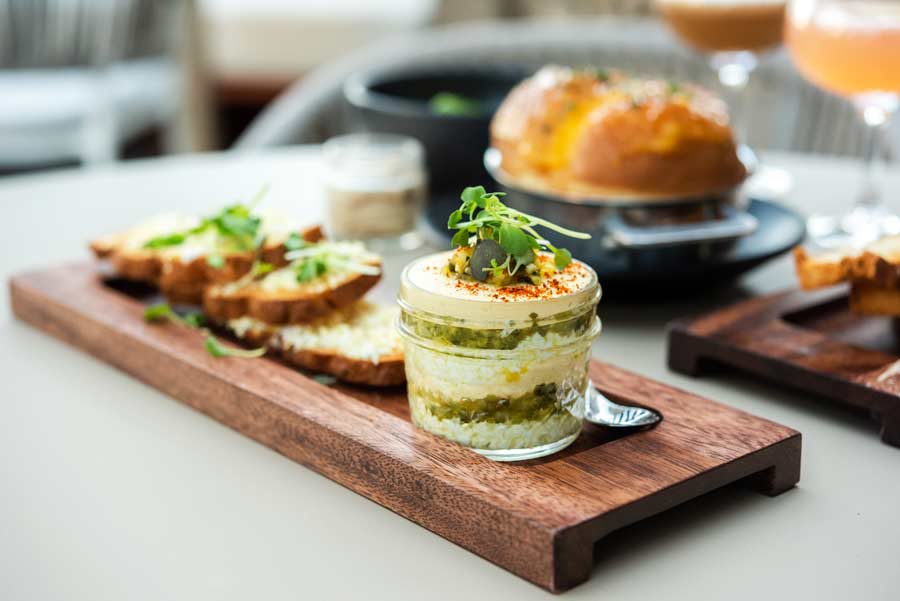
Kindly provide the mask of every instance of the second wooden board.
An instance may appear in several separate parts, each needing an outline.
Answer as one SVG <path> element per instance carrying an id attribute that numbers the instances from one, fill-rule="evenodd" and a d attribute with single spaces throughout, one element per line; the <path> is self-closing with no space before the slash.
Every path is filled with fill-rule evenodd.
<path id="1" fill-rule="evenodd" d="M 892 318 L 859 316 L 850 313 L 846 286 L 810 292 L 794 290 L 751 299 L 705 315 L 678 320 L 670 324 L 668 339 L 668 362 L 671 369 L 693 376 L 701 375 L 707 366 L 719 364 L 757 375 L 791 388 L 807 391 L 834 401 L 869 411 L 881 423 L 881 437 L 885 443 L 900 447 L 900 331 Z"/>

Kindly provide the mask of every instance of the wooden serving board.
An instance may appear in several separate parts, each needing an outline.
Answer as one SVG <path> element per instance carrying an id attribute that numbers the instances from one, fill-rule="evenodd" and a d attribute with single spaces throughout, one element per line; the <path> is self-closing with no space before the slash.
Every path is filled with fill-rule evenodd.
<path id="1" fill-rule="evenodd" d="M 900 447 L 900 329 L 894 318 L 857 316 L 849 311 L 847 287 L 839 287 L 809 292 L 794 290 L 751 299 L 700 317 L 680 319 L 670 324 L 668 340 L 668 363 L 672 370 L 695 376 L 714 364 L 724 365 L 870 412 L 881 423 L 881 437 L 885 443 Z"/>
<path id="2" fill-rule="evenodd" d="M 551 457 L 514 464 L 496 463 L 411 425 L 404 390 L 381 391 L 324 386 L 275 360 L 215 359 L 204 351 L 197 332 L 169 324 L 146 324 L 142 319 L 145 301 L 104 283 L 95 265 L 75 264 L 20 275 L 11 280 L 12 308 L 20 319 L 119 368 L 226 425 L 522 577 L 552 591 L 562 591 L 590 578 L 594 543 L 608 533 L 734 481 L 748 479 L 764 494 L 775 495 L 795 486 L 800 476 L 801 435 L 794 430 L 596 361 L 590 371 L 600 390 L 615 400 L 652 407 L 662 412 L 665 420 L 654 429 L 624 435 L 589 426 L 573 446 Z"/>

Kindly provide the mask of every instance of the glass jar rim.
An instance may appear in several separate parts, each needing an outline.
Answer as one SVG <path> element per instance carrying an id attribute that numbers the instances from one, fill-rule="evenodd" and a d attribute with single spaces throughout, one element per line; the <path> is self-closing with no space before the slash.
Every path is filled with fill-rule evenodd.
<path id="1" fill-rule="evenodd" d="M 580 261 L 573 261 L 588 274 L 586 282 L 573 292 L 566 294 L 554 293 L 544 298 L 530 298 L 515 300 L 493 298 L 484 293 L 467 298 L 458 294 L 450 295 L 418 285 L 410 275 L 416 270 L 423 272 L 427 268 L 441 264 L 453 251 L 424 256 L 408 264 L 402 272 L 398 302 L 403 310 L 436 323 L 480 329 L 507 329 L 556 323 L 582 314 L 588 310 L 594 310 L 602 295 L 602 290 L 594 270 Z"/>

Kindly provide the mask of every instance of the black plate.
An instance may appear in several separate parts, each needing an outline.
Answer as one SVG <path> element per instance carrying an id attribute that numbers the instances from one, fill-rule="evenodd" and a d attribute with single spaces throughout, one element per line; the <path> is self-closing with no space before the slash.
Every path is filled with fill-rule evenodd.
<path id="1" fill-rule="evenodd" d="M 689 295 L 699 290 L 732 282 L 737 277 L 771 259 L 785 253 L 802 241 L 805 235 L 805 221 L 796 213 L 774 202 L 753 199 L 747 211 L 759 220 L 759 226 L 754 233 L 735 241 L 689 245 L 659 249 L 647 249 L 626 251 L 602 248 L 597 244 L 591 248 L 593 257 L 586 260 L 597 272 L 606 298 L 651 293 L 655 297 Z M 429 226 L 449 241 L 450 233 L 446 229 L 446 216 L 459 206 L 458 194 L 432 197 L 426 213 Z M 585 253 L 577 253 L 578 258 L 585 259 Z M 555 240 L 563 245 L 565 240 Z"/>

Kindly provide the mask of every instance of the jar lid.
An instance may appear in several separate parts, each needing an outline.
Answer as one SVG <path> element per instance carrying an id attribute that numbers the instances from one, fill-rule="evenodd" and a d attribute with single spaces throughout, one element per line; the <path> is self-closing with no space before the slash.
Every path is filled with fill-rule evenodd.
<path id="1" fill-rule="evenodd" d="M 329 139 L 323 144 L 322 149 L 326 180 L 333 185 L 362 190 L 373 190 L 398 189 L 418 185 L 424 180 L 424 150 L 422 144 L 414 138 L 392 134 L 363 133 L 340 136 Z"/>
<path id="2" fill-rule="evenodd" d="M 474 327 L 504 329 L 520 323 L 525 324 L 557 318 L 562 319 L 569 315 L 587 310 L 599 301 L 601 290 L 595 271 L 581 261 L 574 261 L 565 269 L 547 278 L 541 285 L 523 284 L 501 287 L 473 281 L 465 281 L 446 275 L 445 268 L 453 251 L 448 251 L 427 256 L 410 263 L 403 271 L 398 301 L 405 310 L 425 314 L 431 319 L 448 323 L 464 321 Z"/>

